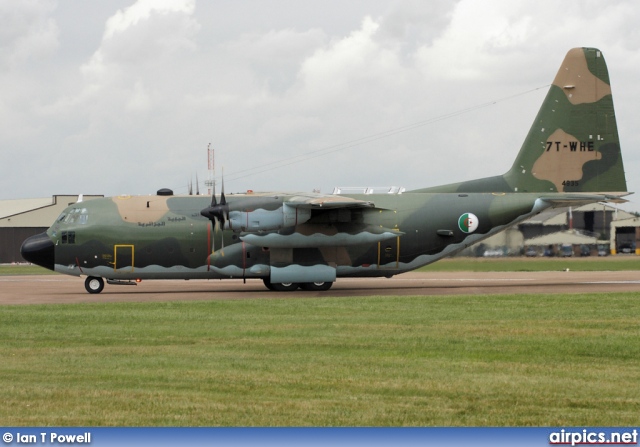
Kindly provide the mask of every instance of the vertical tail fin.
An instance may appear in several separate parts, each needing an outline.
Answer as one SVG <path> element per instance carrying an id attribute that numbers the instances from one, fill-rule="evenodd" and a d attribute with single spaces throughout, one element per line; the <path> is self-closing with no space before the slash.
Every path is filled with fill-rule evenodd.
<path id="1" fill-rule="evenodd" d="M 608 72 L 603 55 L 597 48 L 574 48 L 568 52 L 557 74 L 511 169 L 504 175 L 417 190 L 415 192 L 592 192 L 625 193 L 627 189 Z"/>
<path id="2" fill-rule="evenodd" d="M 512 167 L 503 177 L 513 191 L 524 192 L 626 192 L 627 190 L 608 71 L 603 55 L 597 48 L 574 48 L 568 52 Z"/>

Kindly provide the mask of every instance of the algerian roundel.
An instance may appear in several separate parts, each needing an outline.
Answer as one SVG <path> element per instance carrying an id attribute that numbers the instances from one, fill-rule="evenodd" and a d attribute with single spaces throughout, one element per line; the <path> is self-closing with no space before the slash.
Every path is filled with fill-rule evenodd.
<path id="1" fill-rule="evenodd" d="M 479 221 L 476 215 L 470 213 L 466 213 L 461 215 L 458 221 L 459 229 L 465 233 L 471 233 L 475 231 L 478 227 Z"/>

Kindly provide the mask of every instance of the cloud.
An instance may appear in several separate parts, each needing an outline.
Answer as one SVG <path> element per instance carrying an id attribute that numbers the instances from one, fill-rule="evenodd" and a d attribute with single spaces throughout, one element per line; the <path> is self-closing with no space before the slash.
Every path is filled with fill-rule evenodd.
<path id="1" fill-rule="evenodd" d="M 0 2 L 0 70 L 0 147 L 7 151 L 14 149 L 28 147 L 27 141 L 33 132 L 47 127 L 33 112 L 41 104 L 42 96 L 47 94 L 48 86 L 45 74 L 50 64 L 54 63 L 56 54 L 59 48 L 59 29 L 52 15 L 55 10 L 55 3 L 47 0 L 30 0 L 22 2 Z"/>
<path id="2" fill-rule="evenodd" d="M 27 0 L 18 2 L 10 2 L 6 1 L 0 3 L 0 21 L 3 25 L 0 29 L 0 68 L 5 70 L 14 69 L 26 63 L 35 61 L 39 58 L 51 56 L 59 47 L 58 37 L 59 31 L 55 22 L 50 16 L 55 8 L 55 2 L 44 0 Z"/>
<path id="3" fill-rule="evenodd" d="M 108 40 L 132 27 L 137 25 L 140 21 L 149 20 L 153 14 L 158 14 L 162 15 L 174 13 L 183 13 L 189 15 L 193 14 L 195 7 L 195 0 L 138 0 L 135 4 L 123 10 L 119 10 L 111 17 L 107 20 L 103 36 L 103 40 Z"/>
<path id="4" fill-rule="evenodd" d="M 261 1 L 247 5 L 257 18 L 234 4 L 187 1 L 122 0 L 110 11 L 100 7 L 85 25 L 72 34 L 74 8 L 33 0 L 0 4 L 0 14 L 6 24 L 0 32 L 0 123 L 0 150 L 20 153 L 15 167 L 0 180 L 5 195 L 11 196 L 11 186 L 29 177 L 34 179 L 19 194 L 32 197 L 72 191 L 112 194 L 152 192 L 164 185 L 184 193 L 189 176 L 206 178 L 206 147 L 210 141 L 216 149 L 219 167 L 224 165 L 228 188 L 321 190 L 329 191 L 337 184 L 399 184 L 416 188 L 506 172 L 534 118 L 545 90 L 519 94 L 550 83 L 566 51 L 573 46 L 598 46 L 605 52 L 611 72 L 620 132 L 625 147 L 640 144 L 633 117 L 640 93 L 635 81 L 640 64 L 637 23 L 639 12 L 631 1 L 526 0 L 521 2 L 494 0 L 359 2 L 344 3 L 328 0 L 319 5 L 276 0 L 267 7 Z M 624 155 L 630 173 L 640 162 L 631 150 Z M 71 38 L 87 33 L 81 49 Z M 384 131 L 411 128 L 385 137 Z"/>
<path id="5" fill-rule="evenodd" d="M 101 44 L 88 62 L 81 67 L 83 74 L 95 82 L 108 82 L 121 77 L 125 78 L 133 72 L 140 76 L 153 77 L 159 73 L 151 71 L 165 69 L 167 65 L 183 51 L 192 52 L 195 48 L 194 38 L 200 25 L 192 18 L 195 6 L 194 0 L 169 1 L 138 0 L 133 6 L 119 11 L 107 20 Z"/>
<path id="6" fill-rule="evenodd" d="M 195 9 L 194 1 L 187 0 L 178 2 L 138 0 L 132 6 L 119 10 L 106 21 L 103 36 L 99 46 L 87 62 L 81 66 L 82 84 L 75 96 L 58 103 L 69 115 L 69 119 L 81 112 L 89 117 L 89 125 L 81 132 L 71 137 L 77 143 L 101 138 L 109 126 L 115 126 L 118 132 L 129 137 L 135 135 L 131 141 L 138 141 L 155 126 L 149 126 L 149 115 L 165 113 L 179 103 L 182 95 L 180 84 L 183 80 L 181 66 L 185 65 L 197 48 L 195 40 L 200 26 L 192 16 Z"/>
<path id="7" fill-rule="evenodd" d="M 241 35 L 236 39 L 220 46 L 220 50 L 225 52 L 224 62 L 233 66 L 239 66 L 243 70 L 250 71 L 252 76 L 259 74 L 257 82 L 277 94 L 286 91 L 295 81 L 300 61 L 309 56 L 318 48 L 322 46 L 329 40 L 329 36 L 320 29 L 314 28 L 302 31 L 298 31 L 292 28 L 277 30 L 270 30 L 265 33 L 249 33 Z"/>
<path id="8" fill-rule="evenodd" d="M 318 108 L 328 104 L 334 104 L 338 98 L 343 98 L 353 93 L 353 88 L 357 88 L 358 81 L 366 79 L 370 74 L 378 75 L 380 71 L 397 64 L 392 60 L 395 56 L 376 45 L 373 38 L 380 26 L 369 17 L 365 17 L 361 28 L 352 32 L 348 37 L 336 40 L 326 47 L 317 49 L 313 55 L 305 59 L 298 73 L 300 89 L 297 93 Z"/>

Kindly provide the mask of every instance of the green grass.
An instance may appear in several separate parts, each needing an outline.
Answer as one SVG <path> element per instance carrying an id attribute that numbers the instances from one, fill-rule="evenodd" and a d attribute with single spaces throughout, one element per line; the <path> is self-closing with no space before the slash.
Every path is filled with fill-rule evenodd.
<path id="1" fill-rule="evenodd" d="M 202 302 L 127 303 L 19 306 L 0 306 L 0 425 L 157 426 L 432 426 L 469 425 L 492 426 L 636 426 L 640 424 L 640 295 L 633 293 L 587 295 L 394 297 L 238 300 Z"/>

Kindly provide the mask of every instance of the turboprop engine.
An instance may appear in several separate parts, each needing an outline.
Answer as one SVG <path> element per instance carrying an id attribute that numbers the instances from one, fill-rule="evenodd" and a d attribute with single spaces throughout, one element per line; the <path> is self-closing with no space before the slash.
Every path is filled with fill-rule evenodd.
<path id="1" fill-rule="evenodd" d="M 257 209 L 250 211 L 230 211 L 226 222 L 225 229 L 230 229 L 245 232 L 260 232 L 276 230 L 284 228 L 293 227 L 308 221 L 311 217 L 311 209 L 293 207 L 283 203 L 281 207 L 275 210 Z"/>
<path id="2" fill-rule="evenodd" d="M 201 210 L 201 214 L 218 224 L 220 228 L 252 233 L 277 230 L 302 224 L 311 218 L 311 209 L 291 206 L 276 197 L 258 196 L 251 199 L 242 201 L 241 208 L 234 209 L 234 202 L 228 202 L 223 192 L 219 204 L 214 193 L 210 207 Z"/>

